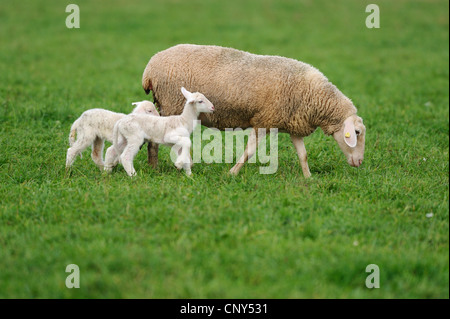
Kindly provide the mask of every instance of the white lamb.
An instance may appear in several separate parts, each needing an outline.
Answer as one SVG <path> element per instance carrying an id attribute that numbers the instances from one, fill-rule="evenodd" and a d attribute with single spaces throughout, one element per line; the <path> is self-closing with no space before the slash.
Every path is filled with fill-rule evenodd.
<path id="1" fill-rule="evenodd" d="M 133 166 L 133 160 L 139 150 L 141 145 L 146 141 L 151 141 L 155 143 L 174 147 L 178 155 L 175 165 L 178 169 L 184 168 L 187 175 L 191 175 L 191 170 L 190 149 L 191 145 L 190 136 L 194 129 L 200 113 L 211 113 L 215 110 L 213 104 L 202 94 L 198 92 L 192 93 L 182 87 L 181 91 L 186 99 L 185 105 L 181 115 L 175 115 L 164 117 L 155 117 L 143 114 L 131 114 L 118 121 L 114 127 L 113 140 L 113 145 L 107 151 L 105 157 L 105 170 L 110 171 L 120 161 L 129 176 L 134 176 L 136 172 Z"/>
<path id="2" fill-rule="evenodd" d="M 74 162 L 77 155 L 81 155 L 86 148 L 92 145 L 92 151 L 91 156 L 96 165 L 102 170 L 104 166 L 103 155 L 104 139 L 112 143 L 113 139 L 113 129 L 116 122 L 126 116 L 126 114 L 113 112 L 108 110 L 95 108 L 85 111 L 72 125 L 69 137 L 70 148 L 67 150 L 66 165 L 67 170 Z M 135 107 L 132 114 L 144 114 L 154 116 L 160 116 L 152 102 L 148 101 L 141 101 L 132 103 Z"/>

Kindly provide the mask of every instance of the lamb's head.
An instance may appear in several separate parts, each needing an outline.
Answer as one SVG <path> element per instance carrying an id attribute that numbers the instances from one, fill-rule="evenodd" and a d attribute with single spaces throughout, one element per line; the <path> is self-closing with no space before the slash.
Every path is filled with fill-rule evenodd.
<path id="1" fill-rule="evenodd" d="M 155 106 L 152 102 L 145 100 L 143 101 L 137 102 L 133 102 L 132 105 L 137 107 L 134 108 L 132 113 L 143 114 L 149 114 L 157 116 L 161 116 L 160 115 Z"/>
<path id="2" fill-rule="evenodd" d="M 198 92 L 192 93 L 188 91 L 183 87 L 181 89 L 182 94 L 183 94 L 187 101 L 186 103 L 191 104 L 195 108 L 198 113 L 211 113 L 214 111 L 214 107 L 212 103 L 202 94 Z"/>
<path id="3" fill-rule="evenodd" d="M 359 167 L 364 159 L 365 137 L 366 129 L 361 118 L 355 114 L 346 119 L 343 124 L 340 130 L 339 130 L 332 135 L 345 155 L 347 159 L 348 164 L 355 167 Z"/>

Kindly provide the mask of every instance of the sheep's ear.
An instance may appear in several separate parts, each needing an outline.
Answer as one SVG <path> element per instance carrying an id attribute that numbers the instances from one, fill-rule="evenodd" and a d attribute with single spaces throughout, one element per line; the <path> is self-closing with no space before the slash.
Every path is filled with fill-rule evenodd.
<path id="1" fill-rule="evenodd" d="M 351 118 L 347 118 L 344 122 L 344 140 L 345 142 L 348 146 L 354 148 L 357 144 L 357 139 L 353 118 L 349 117 Z"/>
<path id="2" fill-rule="evenodd" d="M 140 102 L 133 102 L 132 104 L 133 106 L 137 106 Z"/>

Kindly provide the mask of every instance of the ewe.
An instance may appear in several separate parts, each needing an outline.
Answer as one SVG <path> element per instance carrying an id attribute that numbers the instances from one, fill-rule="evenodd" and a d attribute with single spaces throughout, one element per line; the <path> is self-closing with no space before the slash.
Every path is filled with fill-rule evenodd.
<path id="1" fill-rule="evenodd" d="M 246 160 L 255 153 L 259 140 L 265 136 L 258 136 L 258 128 L 278 128 L 279 132 L 289 133 L 299 157 L 304 176 L 309 178 L 310 174 L 303 138 L 309 135 L 319 127 L 328 135 L 332 135 L 347 158 L 347 162 L 352 166 L 359 167 L 363 161 L 365 140 L 365 127 L 361 118 L 356 115 L 357 110 L 351 101 L 334 86 L 320 71 L 308 64 L 296 60 L 278 56 L 269 56 L 257 55 L 235 49 L 216 46 L 181 44 L 155 54 L 150 60 L 143 73 L 142 84 L 147 94 L 152 90 L 155 103 L 163 116 L 180 114 L 182 110 L 181 94 L 177 94 L 177 88 L 183 85 L 189 89 L 194 88 L 204 93 L 216 107 L 214 114 L 206 114 L 199 116 L 203 125 L 220 129 L 231 128 L 253 128 L 245 151 L 238 163 L 229 172 L 237 175 Z M 157 162 L 157 145 L 149 145 L 149 162 L 155 167 Z"/>

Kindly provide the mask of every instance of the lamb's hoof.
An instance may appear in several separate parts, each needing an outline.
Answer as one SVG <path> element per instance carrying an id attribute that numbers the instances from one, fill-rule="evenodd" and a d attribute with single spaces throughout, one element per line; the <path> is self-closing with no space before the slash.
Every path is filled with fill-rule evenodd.
<path id="1" fill-rule="evenodd" d="M 127 171 L 128 176 L 132 178 L 136 176 L 137 176 L 136 171 L 131 171 L 129 174 Z"/>
<path id="2" fill-rule="evenodd" d="M 306 179 L 307 177 L 307 179 L 311 177 L 311 173 L 309 172 L 304 172 L 303 174 Z"/>
<path id="3" fill-rule="evenodd" d="M 232 176 L 237 176 L 239 172 L 239 171 L 236 170 L 232 168 L 232 169 L 227 173 Z"/>
<path id="4" fill-rule="evenodd" d="M 72 171 L 70 166 L 66 166 L 65 169 L 64 173 L 66 177 L 67 176 L 70 176 Z"/>
<path id="5" fill-rule="evenodd" d="M 183 167 L 183 163 L 181 162 L 177 162 L 176 161 L 175 166 L 178 170 L 181 170 Z"/>
<path id="6" fill-rule="evenodd" d="M 110 173 L 112 172 L 113 168 L 112 167 L 104 166 L 103 171 L 103 172 Z"/>

